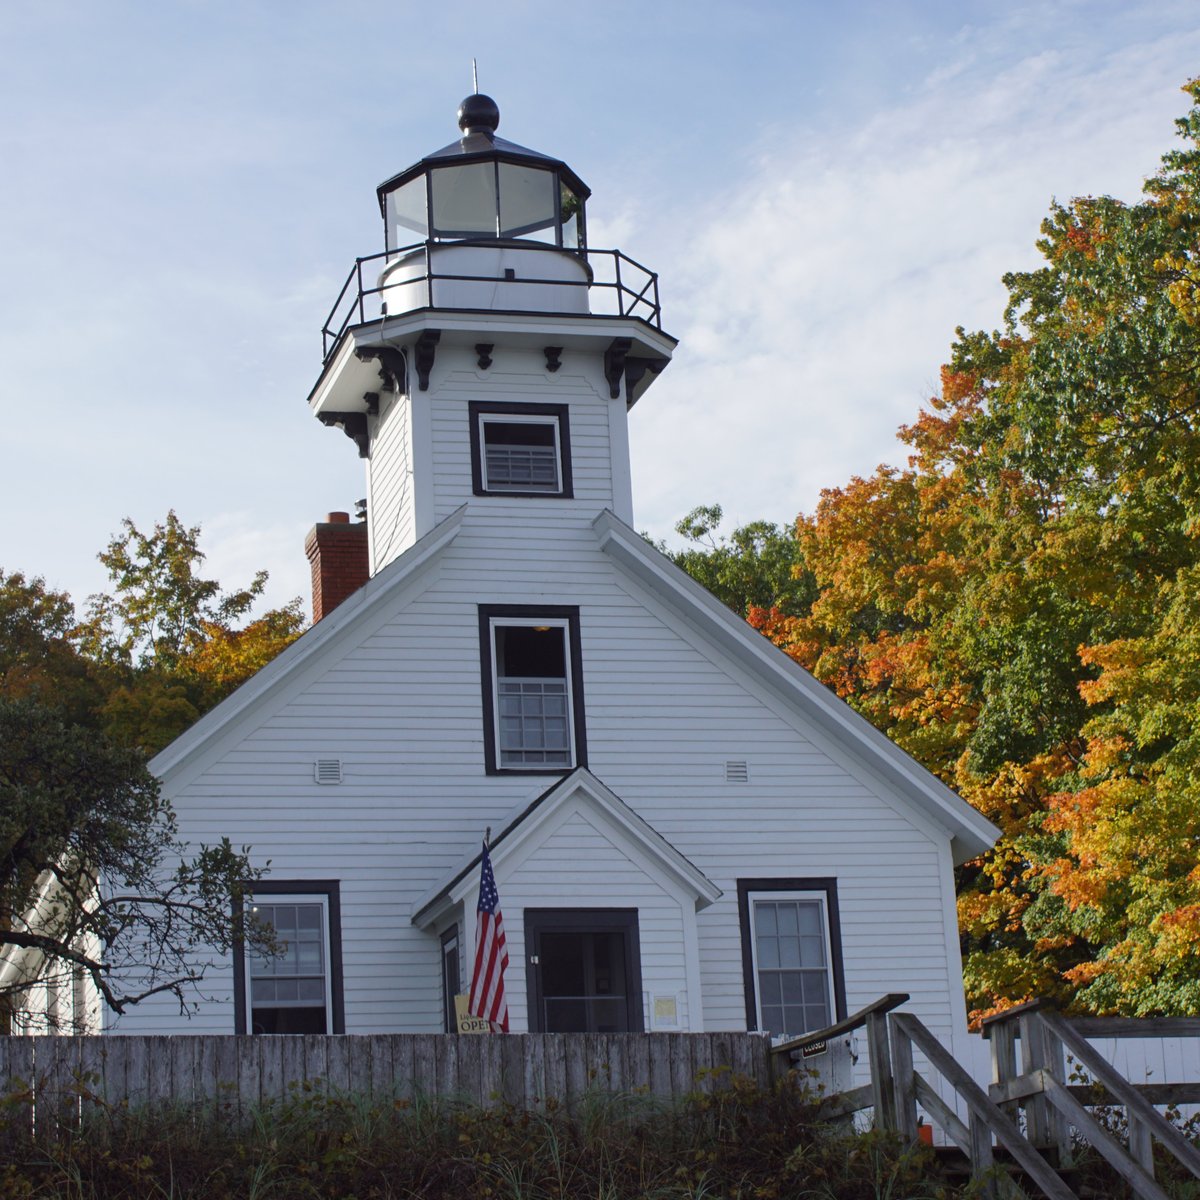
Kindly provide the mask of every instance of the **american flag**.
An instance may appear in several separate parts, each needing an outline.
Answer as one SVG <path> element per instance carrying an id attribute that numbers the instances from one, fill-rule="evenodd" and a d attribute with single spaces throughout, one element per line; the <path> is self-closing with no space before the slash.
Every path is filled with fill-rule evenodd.
<path id="1" fill-rule="evenodd" d="M 493 1030 L 509 1032 L 509 1018 L 504 986 L 504 973 L 509 961 L 501 911 L 487 843 L 485 840 L 482 852 L 479 898 L 477 907 L 476 950 L 468 1007 L 471 1015 L 491 1022 Z"/>

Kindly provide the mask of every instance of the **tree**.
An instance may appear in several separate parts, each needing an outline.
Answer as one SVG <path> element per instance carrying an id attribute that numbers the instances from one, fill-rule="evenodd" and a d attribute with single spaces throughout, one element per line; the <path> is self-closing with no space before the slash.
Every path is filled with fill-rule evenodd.
<path id="1" fill-rule="evenodd" d="M 226 840 L 217 846 L 184 847 L 172 813 L 137 749 L 120 745 L 96 731 L 69 724 L 49 708 L 32 700 L 0 699 L 0 925 L 4 942 L 0 1009 L 9 1028 L 28 1020 L 28 991 L 38 983 L 60 988 L 85 975 L 116 1013 L 153 995 L 169 993 L 185 1008 L 215 955 L 225 953 L 244 935 L 261 942 L 260 931 L 244 927 L 235 900 L 260 872 L 251 866 L 245 848 L 237 852 Z"/>
<path id="2" fill-rule="evenodd" d="M 663 542 L 653 544 L 734 611 L 744 616 L 752 607 L 772 604 L 788 615 L 807 610 L 815 593 L 812 577 L 803 567 L 792 531 L 761 520 L 737 528 L 729 535 L 716 534 L 724 516 L 720 504 L 695 507 L 675 525 L 675 530 L 692 544 L 686 548 L 672 552 Z"/>
<path id="3" fill-rule="evenodd" d="M 58 708 L 73 721 L 87 723 L 103 699 L 102 688 L 93 664 L 80 653 L 74 607 L 68 595 L 48 590 L 42 578 L 27 579 L 21 572 L 6 573 L 0 570 L 0 696 L 35 699 Z"/>
<path id="4" fill-rule="evenodd" d="M 83 651 L 106 675 L 106 696 L 101 709 L 105 730 L 152 753 L 162 748 L 265 665 L 299 635 L 305 623 L 299 598 L 239 626 L 263 594 L 268 574 L 260 570 L 248 586 L 225 593 L 218 582 L 197 573 L 205 557 L 199 546 L 200 527 L 186 527 L 172 511 L 146 535 L 129 518 L 99 558 L 109 571 L 113 592 L 91 596 L 82 634 Z"/>

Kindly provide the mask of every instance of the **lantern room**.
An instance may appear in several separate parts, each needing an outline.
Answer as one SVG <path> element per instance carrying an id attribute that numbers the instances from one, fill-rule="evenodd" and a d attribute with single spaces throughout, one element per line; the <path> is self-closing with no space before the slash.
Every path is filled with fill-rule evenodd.
<path id="1" fill-rule="evenodd" d="M 536 241 L 577 253 L 586 250 L 584 207 L 590 190 L 565 163 L 495 136 L 500 112 L 492 98 L 476 93 L 463 101 L 457 113 L 462 139 L 432 154 L 378 186 L 378 197 L 385 224 L 387 249 L 393 252 L 413 243 L 516 239 Z"/>

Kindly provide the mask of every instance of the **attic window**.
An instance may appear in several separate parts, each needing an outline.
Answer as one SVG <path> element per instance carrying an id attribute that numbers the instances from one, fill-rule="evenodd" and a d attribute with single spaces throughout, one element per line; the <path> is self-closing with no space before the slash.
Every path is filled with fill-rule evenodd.
<path id="1" fill-rule="evenodd" d="M 314 779 L 319 784 L 340 784 L 342 780 L 342 761 L 337 758 L 317 759 L 314 766 Z"/>
<path id="2" fill-rule="evenodd" d="M 475 495 L 533 496 L 569 498 L 573 496 L 567 407 L 563 405 L 472 402 L 469 406 L 473 491 Z"/>
<path id="3" fill-rule="evenodd" d="M 744 760 L 730 760 L 725 762 L 725 781 L 732 783 L 747 783 L 749 778 L 748 762 Z"/>

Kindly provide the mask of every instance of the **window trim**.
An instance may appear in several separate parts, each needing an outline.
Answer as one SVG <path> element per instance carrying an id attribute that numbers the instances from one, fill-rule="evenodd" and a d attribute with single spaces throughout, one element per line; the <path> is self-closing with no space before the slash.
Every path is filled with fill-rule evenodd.
<path id="1" fill-rule="evenodd" d="M 541 1033 L 543 1001 L 540 964 L 533 961 L 536 956 L 537 938 L 543 932 L 578 933 L 598 933 L 621 932 L 625 937 L 626 996 L 631 1034 L 645 1032 L 644 998 L 641 967 L 639 912 L 638 908 L 526 908 L 523 913 L 526 953 L 527 1021 L 529 1033 Z"/>
<path id="2" fill-rule="evenodd" d="M 555 775 L 562 776 L 579 767 L 587 767 L 587 751 L 579 611 L 578 606 L 496 605 L 479 605 L 480 661 L 486 774 Z M 542 622 L 557 625 L 565 630 L 567 643 L 568 683 L 572 760 L 567 766 L 501 766 L 499 754 L 498 711 L 496 685 L 494 628 L 506 624 L 526 625 Z"/>
<path id="3" fill-rule="evenodd" d="M 234 898 L 233 909 L 235 918 L 241 918 L 245 904 L 259 898 L 274 903 L 323 901 L 327 922 L 328 974 L 326 985 L 327 1030 L 332 1034 L 345 1033 L 340 902 L 340 884 L 338 880 L 273 880 L 247 882 L 243 895 Z M 250 1016 L 248 952 L 243 940 L 238 938 L 233 947 L 234 1006 L 235 1032 L 240 1035 L 251 1035 Z"/>
<path id="4" fill-rule="evenodd" d="M 529 498 L 572 499 L 573 493 L 568 406 L 557 404 L 470 401 L 468 405 L 470 428 L 470 446 L 473 494 L 477 496 Z M 558 456 L 559 486 L 557 490 L 539 490 L 489 489 L 485 482 L 483 423 L 490 416 L 502 421 L 515 419 L 538 423 L 554 421 Z"/>
<path id="5" fill-rule="evenodd" d="M 738 911 L 741 939 L 744 991 L 746 1010 L 747 1030 L 751 1032 L 761 1029 L 753 938 L 752 901 L 764 892 L 797 895 L 819 895 L 824 899 L 827 922 L 826 932 L 829 940 L 829 967 L 832 978 L 834 1022 L 846 1018 L 845 985 L 836 877 L 801 877 L 797 878 L 750 878 L 737 880 Z"/>

